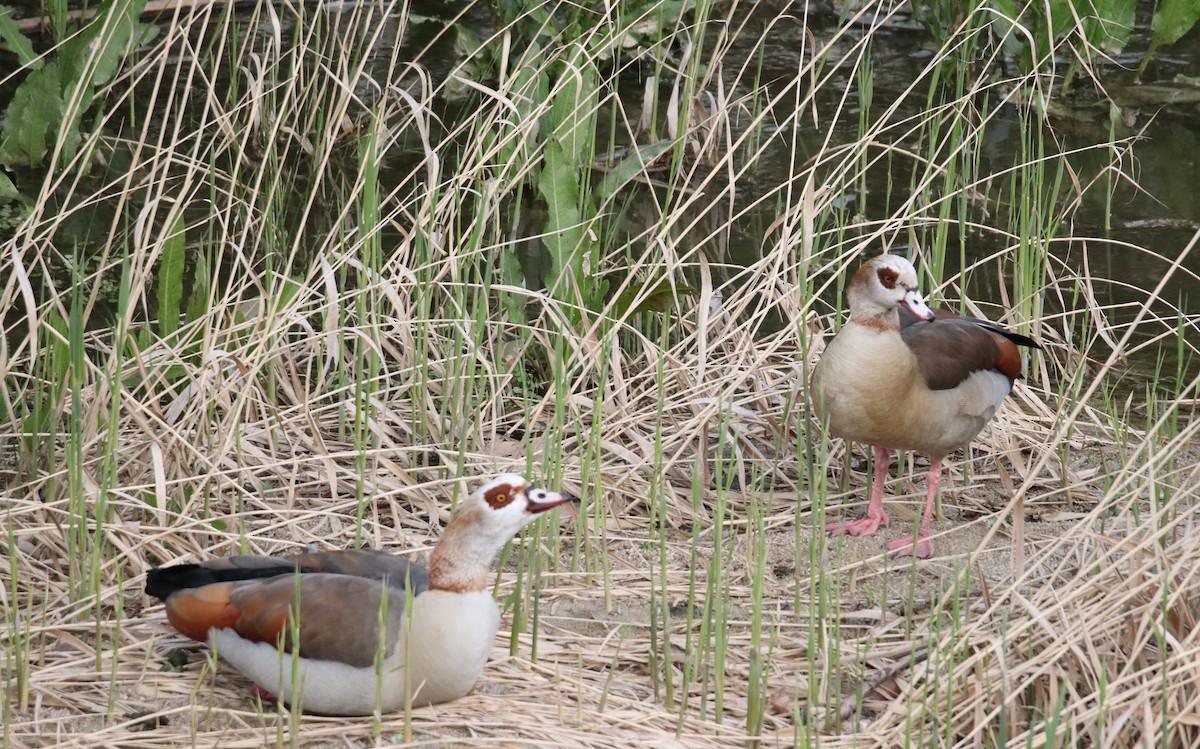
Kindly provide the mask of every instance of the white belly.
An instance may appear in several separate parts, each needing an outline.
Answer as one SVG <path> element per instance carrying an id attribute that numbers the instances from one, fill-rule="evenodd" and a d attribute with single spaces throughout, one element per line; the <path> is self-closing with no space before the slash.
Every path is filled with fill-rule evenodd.
<path id="1" fill-rule="evenodd" d="M 461 594 L 430 589 L 413 599 L 412 617 L 407 617 L 407 636 L 402 636 L 395 650 L 377 666 L 358 668 L 337 661 L 296 658 L 269 644 L 247 641 L 231 629 L 212 630 L 209 641 L 215 653 L 251 680 L 290 705 L 297 694 L 302 695 L 303 711 L 333 715 L 369 715 L 378 707 L 385 713 L 402 708 L 409 693 L 415 706 L 450 701 L 468 693 L 485 667 L 499 624 L 499 611 L 488 590 Z"/>
<path id="2" fill-rule="evenodd" d="M 998 409 L 1011 388 L 1009 380 L 999 372 L 988 370 L 974 372 L 953 389 L 928 390 L 920 376 L 915 359 L 898 334 L 887 334 L 848 324 L 830 343 L 814 371 L 810 395 L 812 404 L 833 435 L 850 440 L 892 449 L 916 450 L 937 459 L 966 444 L 978 434 Z"/>

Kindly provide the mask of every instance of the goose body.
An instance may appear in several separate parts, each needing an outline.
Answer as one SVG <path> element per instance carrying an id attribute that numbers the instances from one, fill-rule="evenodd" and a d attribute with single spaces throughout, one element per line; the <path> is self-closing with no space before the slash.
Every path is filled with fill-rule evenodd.
<path id="1" fill-rule="evenodd" d="M 193 639 L 208 642 L 216 654 L 262 688 L 290 704 L 299 699 L 304 711 L 333 715 L 361 715 L 398 710 L 410 699 L 413 705 L 428 705 L 456 699 L 468 693 L 484 669 L 501 618 L 489 588 L 491 566 L 505 543 L 538 514 L 571 500 L 570 495 L 534 488 L 521 476 L 507 473 L 490 481 L 467 500 L 453 517 L 432 553 L 428 570 L 405 559 L 374 551 L 325 552 L 284 557 L 241 556 L 154 569 L 148 574 L 146 592 L 165 601 L 168 619 L 177 630 Z"/>
<path id="2" fill-rule="evenodd" d="M 918 535 L 888 544 L 897 555 L 931 556 L 934 551 L 929 537 L 931 513 L 941 474 L 941 462 L 949 453 L 968 444 L 995 415 L 1021 371 L 1019 345 L 1037 347 L 1037 342 L 988 322 L 928 308 L 918 291 L 915 268 L 905 258 L 884 254 L 869 261 L 860 268 L 846 288 L 851 317 L 826 348 L 813 373 L 810 391 L 811 404 L 834 436 L 873 445 L 875 477 L 867 514 L 859 520 L 828 525 L 829 532 L 866 536 L 888 521 L 882 502 L 890 449 L 921 452 L 930 458 L 926 503 Z"/>

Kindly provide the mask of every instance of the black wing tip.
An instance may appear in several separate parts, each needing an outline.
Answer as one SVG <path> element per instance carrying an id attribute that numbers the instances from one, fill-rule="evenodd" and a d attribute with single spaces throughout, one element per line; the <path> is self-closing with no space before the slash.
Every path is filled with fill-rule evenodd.
<path id="1" fill-rule="evenodd" d="M 1028 336 L 1010 331 L 1006 331 L 1004 334 L 1010 340 L 1019 345 L 1040 350 L 1044 349 L 1039 342 Z"/>
<path id="2" fill-rule="evenodd" d="M 980 321 L 981 326 L 994 332 L 1004 337 L 1016 345 L 1042 350 L 1040 343 L 1031 337 L 1010 330 L 1001 326 L 985 321 Z"/>
<path id="3" fill-rule="evenodd" d="M 145 589 L 146 594 L 164 601 L 172 594 L 178 591 L 202 587 L 209 584 L 276 577 L 285 574 L 293 574 L 296 570 L 295 566 L 286 564 L 258 567 L 211 567 L 204 564 L 186 563 L 182 564 L 154 568 L 148 571 Z"/>
<path id="4" fill-rule="evenodd" d="M 148 571 L 146 580 L 145 589 L 146 594 L 164 601 L 173 593 L 179 590 L 198 587 L 213 582 L 211 572 L 198 564 L 182 564 L 165 567 L 157 567 Z"/>
<path id="5" fill-rule="evenodd" d="M 957 321 L 971 323 L 1002 336 L 1017 345 L 1035 349 L 1043 350 L 1041 344 L 1033 338 L 1011 330 L 989 320 L 955 315 L 947 312 L 945 317 L 940 316 L 933 321 L 924 321 L 901 308 L 902 327 L 923 322 L 935 323 L 939 321 Z M 944 311 L 934 309 L 935 313 Z"/>

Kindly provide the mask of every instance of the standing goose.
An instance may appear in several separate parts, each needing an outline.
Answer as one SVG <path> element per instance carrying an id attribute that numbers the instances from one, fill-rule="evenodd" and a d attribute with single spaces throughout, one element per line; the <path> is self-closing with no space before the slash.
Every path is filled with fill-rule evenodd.
<path id="1" fill-rule="evenodd" d="M 863 263 L 846 288 L 850 319 L 826 347 L 812 375 L 810 401 L 832 435 L 874 446 L 874 481 L 866 515 L 858 520 L 827 525 L 827 532 L 859 536 L 872 534 L 889 519 L 882 506 L 890 449 L 917 451 L 930 457 L 926 502 L 917 537 L 895 540 L 887 546 L 898 556 L 930 557 L 933 552 L 930 531 L 931 514 L 941 475 L 942 460 L 951 452 L 968 444 L 987 424 L 1010 391 L 1022 368 L 1018 346 L 1041 348 L 1034 340 L 985 321 L 929 309 L 919 294 L 914 266 L 901 256 L 884 254 Z"/>
<path id="2" fill-rule="evenodd" d="M 165 601 L 167 618 L 178 631 L 196 640 L 208 642 L 217 654 L 262 688 L 290 703 L 298 692 L 305 711 L 331 715 L 370 715 L 379 706 L 384 713 L 401 708 L 410 694 L 414 706 L 450 701 L 468 693 L 484 668 L 501 618 L 490 591 L 491 567 L 505 543 L 539 514 L 573 499 L 570 495 L 533 487 L 522 476 L 504 473 L 474 492 L 455 513 L 431 554 L 428 570 L 413 562 L 381 552 L 363 550 L 304 554 L 286 557 L 240 556 L 150 570 L 145 592 Z"/>

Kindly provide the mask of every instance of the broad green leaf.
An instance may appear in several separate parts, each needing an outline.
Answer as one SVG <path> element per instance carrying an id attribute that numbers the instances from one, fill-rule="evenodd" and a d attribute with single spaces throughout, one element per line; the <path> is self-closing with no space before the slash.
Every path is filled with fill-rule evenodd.
<path id="1" fill-rule="evenodd" d="M 454 50 L 456 58 L 466 57 L 470 55 L 475 55 L 480 52 L 483 46 L 483 41 L 477 33 L 466 24 L 457 24 L 453 27 L 454 35 Z"/>
<path id="2" fill-rule="evenodd" d="M 141 38 L 137 20 L 145 8 L 146 0 L 106 0 L 101 6 L 97 15 L 87 26 L 61 46 L 60 57 L 64 62 L 65 79 L 93 89 L 112 80 L 131 51 L 132 40 Z"/>
<path id="3" fill-rule="evenodd" d="M 594 148 L 595 117 L 598 94 L 598 76 L 594 64 L 581 46 L 576 46 L 568 63 L 563 66 L 559 73 L 560 84 L 552 94 L 551 107 L 547 117 L 542 120 L 543 131 L 548 137 L 557 139 L 567 155 L 572 157 L 579 165 L 590 159 Z"/>
<path id="4" fill-rule="evenodd" d="M 472 88 L 462 81 L 480 82 L 488 80 L 494 72 L 494 65 L 490 52 L 476 32 L 464 24 L 456 24 L 452 26 L 454 37 L 454 56 L 461 61 L 455 69 L 455 74 L 449 77 L 446 83 L 446 95 L 452 99 L 459 99 L 466 95 Z"/>
<path id="5" fill-rule="evenodd" d="M 523 270 L 516 252 L 513 246 L 509 245 L 501 251 L 500 260 L 500 279 L 503 284 L 511 286 L 521 286 L 523 282 Z M 525 298 L 516 294 L 502 292 L 501 299 L 508 313 L 510 321 L 522 326 L 526 323 L 525 306 Z"/>
<path id="6" fill-rule="evenodd" d="M 5 114 L 3 132 L 0 136 L 0 163 L 9 164 L 37 165 L 43 160 L 49 149 L 48 133 L 62 121 L 62 105 L 60 79 L 61 69 L 57 62 L 52 62 L 41 69 L 33 71 L 17 89 Z"/>
<path id="7" fill-rule="evenodd" d="M 573 157 L 567 155 L 559 142 L 551 138 L 546 144 L 542 169 L 538 181 L 539 191 L 547 203 L 548 211 L 545 242 L 550 252 L 553 267 L 547 277 L 547 286 L 553 290 L 556 298 L 594 310 L 600 308 L 607 284 L 599 275 L 599 254 L 597 250 L 597 242 L 588 225 L 595 219 L 595 210 L 590 201 L 581 197 L 580 170 Z"/>
<path id="8" fill-rule="evenodd" d="M 558 278 L 559 297 L 569 302 L 583 301 L 564 296 L 566 291 L 581 284 L 583 271 L 580 254 L 585 235 L 579 205 L 578 170 L 573 160 L 565 154 L 561 145 L 556 140 L 550 140 L 545 144 L 544 161 L 537 187 L 548 207 L 548 217 L 545 242 L 549 250 L 552 262 L 552 271 L 547 285 L 553 288 Z"/>
<path id="9" fill-rule="evenodd" d="M 74 157 L 81 139 L 80 128 L 83 116 L 92 105 L 96 89 L 112 80 L 119 70 L 132 49 L 132 40 L 139 37 L 137 20 L 144 9 L 147 0 L 108 0 L 101 5 L 98 15 L 78 33 L 67 40 L 59 47 L 58 62 L 62 66 L 60 104 L 61 117 L 57 128 L 61 141 L 60 152 L 63 163 Z"/>
<path id="10" fill-rule="evenodd" d="M 306 288 L 303 278 L 298 278 L 286 277 L 281 279 L 277 286 L 274 289 L 272 293 L 273 303 L 269 306 L 273 313 L 279 313 L 286 309 L 298 295 L 302 291 Z"/>
<path id="11" fill-rule="evenodd" d="M 1200 3 L 1195 0 L 1160 0 L 1152 20 L 1152 47 L 1168 44 L 1172 44 L 1177 41 L 1200 21 Z"/>
<path id="12" fill-rule="evenodd" d="M 596 193 L 601 204 L 609 199 L 628 184 L 632 180 L 646 171 L 646 167 L 677 144 L 673 141 L 660 141 L 655 143 L 633 148 L 611 169 L 607 172 L 596 189 Z"/>
<path id="13" fill-rule="evenodd" d="M 195 261 L 193 282 L 186 310 L 186 320 L 191 323 L 204 315 L 208 309 L 209 297 L 212 285 L 209 263 L 206 253 L 201 252 Z"/>
<path id="14" fill-rule="evenodd" d="M 13 9 L 7 6 L 0 6 L 0 38 L 17 57 L 17 62 L 20 67 L 29 66 L 34 69 L 40 68 L 43 64 L 38 58 L 29 39 L 21 32 L 17 24 L 12 18 Z"/>
<path id="15" fill-rule="evenodd" d="M 614 304 L 614 314 L 620 318 L 627 313 L 631 315 L 646 312 L 665 312 L 673 308 L 678 298 L 684 296 L 690 296 L 696 293 L 692 287 L 680 284 L 672 285 L 668 279 L 659 279 L 658 281 L 632 284 L 621 293 Z M 642 298 L 633 306 L 638 296 Z"/>
<path id="16" fill-rule="evenodd" d="M 1052 0 L 1048 3 L 1050 27 L 1052 34 L 1052 38 L 1056 40 L 1062 37 L 1076 25 L 1076 18 L 1072 10 L 1072 0 Z M 1043 38 L 1038 42 L 1048 41 Z"/>
<path id="17" fill-rule="evenodd" d="M 185 239 L 185 229 L 182 216 L 178 216 L 170 235 L 165 241 L 158 275 L 157 300 L 158 304 L 159 336 L 165 339 L 178 329 L 183 295 L 183 276 L 186 246 Z"/>
<path id="18" fill-rule="evenodd" d="M 0 171 L 0 200 L 9 201 L 13 201 L 20 200 L 21 197 L 16 187 L 6 174 Z"/>
<path id="19" fill-rule="evenodd" d="M 589 275 L 588 305 L 590 310 L 597 311 L 601 309 L 610 284 L 607 279 L 596 275 Z"/>
<path id="20" fill-rule="evenodd" d="M 516 117 L 500 119 L 496 130 L 487 132 L 487 137 L 496 139 L 499 163 L 504 165 L 507 175 L 524 173 L 530 157 L 526 123 L 530 123 L 536 109 L 545 98 L 545 91 L 548 86 L 548 79 L 542 65 L 535 66 L 524 66 L 514 72 L 512 89 L 516 112 Z"/>
<path id="21" fill-rule="evenodd" d="M 1019 30 L 1021 26 L 1020 8 L 1014 0 L 993 0 L 992 9 L 998 14 L 993 16 L 992 25 L 996 37 L 1002 40 L 1002 48 L 1007 55 L 1017 58 L 1022 58 L 1028 55 L 1028 38 Z"/>
<path id="22" fill-rule="evenodd" d="M 38 165 L 50 150 L 53 135 L 60 137 L 63 160 L 72 158 L 81 139 L 80 126 L 83 115 L 92 104 L 96 87 L 109 82 L 118 72 L 132 48 L 134 41 L 144 38 L 137 20 L 145 6 L 146 0 L 109 0 L 103 3 L 97 16 L 78 33 L 59 46 L 55 61 L 33 72 L 19 86 L 4 116 L 3 132 L 0 136 L 0 163 Z M 34 59 L 33 51 L 6 12 L 0 12 L 0 36 L 12 47 L 23 64 Z"/>
<path id="23" fill-rule="evenodd" d="M 1097 14 L 1089 26 L 1089 41 L 1112 55 L 1121 52 L 1126 45 L 1134 28 L 1135 22 L 1137 0 L 1096 0 L 1094 5 Z"/>

